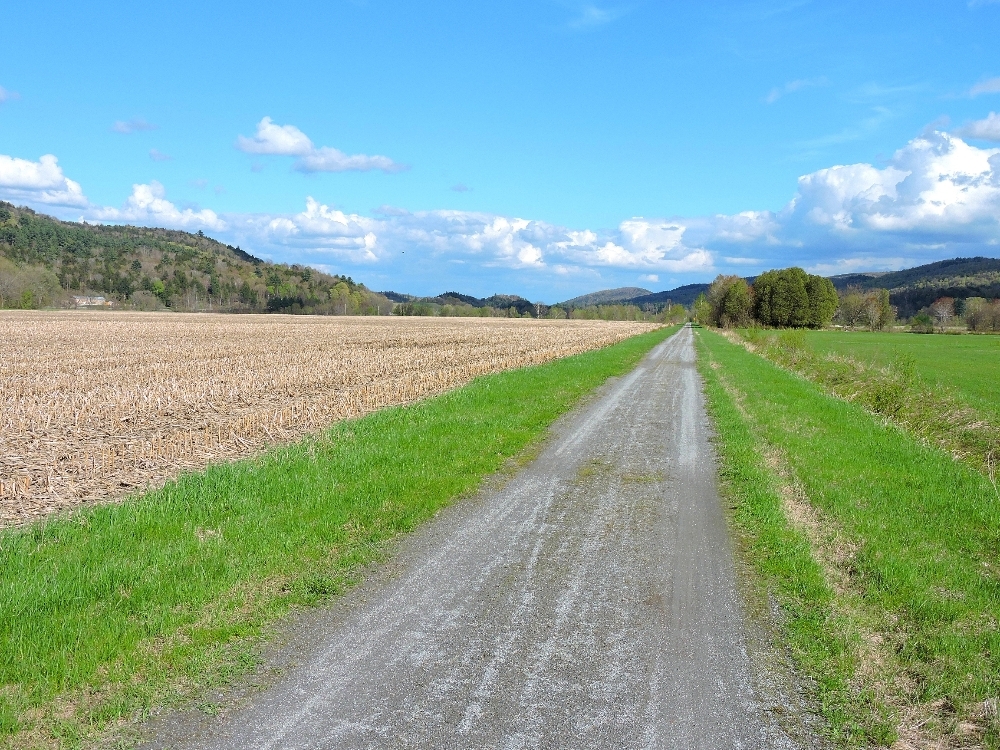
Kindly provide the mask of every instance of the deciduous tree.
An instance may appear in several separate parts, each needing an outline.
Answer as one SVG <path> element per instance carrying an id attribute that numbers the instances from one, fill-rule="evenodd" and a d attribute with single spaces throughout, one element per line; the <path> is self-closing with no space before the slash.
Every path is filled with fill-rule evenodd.
<path id="1" fill-rule="evenodd" d="M 943 297 L 938 299 L 930 305 L 930 313 L 937 323 L 939 328 L 942 330 L 951 322 L 955 315 L 954 299 L 950 297 Z"/>
<path id="2" fill-rule="evenodd" d="M 752 312 L 752 299 L 750 287 L 744 279 L 734 275 L 720 275 L 713 282 L 709 288 L 707 295 L 707 302 L 710 308 L 709 316 L 711 324 L 727 328 L 747 325 L 751 322 Z"/>
<path id="3" fill-rule="evenodd" d="M 869 290 L 866 296 L 863 314 L 866 325 L 873 331 L 878 331 L 882 330 L 891 324 L 895 317 L 895 311 L 891 304 L 888 290 L 884 289 Z"/>

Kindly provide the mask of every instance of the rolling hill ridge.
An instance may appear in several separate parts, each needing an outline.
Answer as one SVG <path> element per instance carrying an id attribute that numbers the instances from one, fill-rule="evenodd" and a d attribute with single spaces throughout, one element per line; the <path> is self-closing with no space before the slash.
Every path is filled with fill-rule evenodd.
<path id="1" fill-rule="evenodd" d="M 981 297 L 992 299 L 1000 298 L 1000 259 L 983 257 L 949 259 L 893 272 L 852 273 L 829 277 L 839 293 L 850 287 L 857 287 L 863 290 L 882 288 L 890 290 L 890 303 L 896 306 L 900 317 L 908 318 L 941 297 L 952 297 L 958 299 Z M 605 290 L 576 298 L 560 304 L 567 307 L 581 306 L 578 301 L 594 298 L 602 299 L 601 304 L 625 304 L 660 307 L 669 302 L 688 306 L 709 289 L 709 283 L 690 284 L 659 292 L 633 296 L 624 293 L 628 288 Z M 754 277 L 747 277 L 747 281 L 752 284 Z"/>
<path id="2" fill-rule="evenodd" d="M 270 263 L 199 233 L 142 227 L 93 225 L 63 221 L 0 201 L 0 306 L 42 306 L 56 304 L 72 295 L 101 295 L 139 309 L 207 310 L 242 312 L 334 313 L 343 312 L 391 312 L 393 303 L 347 277 L 325 273 L 305 266 Z"/>

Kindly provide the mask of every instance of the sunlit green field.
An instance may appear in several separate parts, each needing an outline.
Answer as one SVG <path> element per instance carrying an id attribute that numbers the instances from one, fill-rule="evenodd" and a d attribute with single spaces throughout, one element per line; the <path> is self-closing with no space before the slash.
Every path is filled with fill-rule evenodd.
<path id="1" fill-rule="evenodd" d="M 929 383 L 950 387 L 958 398 L 1000 420 L 1000 336 L 984 335 L 922 335 L 907 333 L 886 333 L 823 331 L 809 331 L 806 335 L 808 345 L 819 353 L 834 352 L 879 365 L 887 364 L 900 355 L 912 357 L 919 375 Z"/>

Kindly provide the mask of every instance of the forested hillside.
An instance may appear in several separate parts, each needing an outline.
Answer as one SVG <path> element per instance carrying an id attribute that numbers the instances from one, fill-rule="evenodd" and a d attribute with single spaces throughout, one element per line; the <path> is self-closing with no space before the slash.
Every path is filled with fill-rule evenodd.
<path id="1" fill-rule="evenodd" d="M 888 289 L 891 303 L 896 307 L 901 318 L 909 317 L 929 306 L 936 300 L 943 297 L 958 299 L 977 298 L 995 299 L 1000 297 L 1000 259 L 980 257 L 951 259 L 890 273 L 852 274 L 837 276 L 831 279 L 839 292 L 853 286 L 865 290 L 880 288 Z"/>
<path id="2" fill-rule="evenodd" d="M 106 226 L 64 222 L 0 201 L 0 307 L 33 308 L 67 303 L 72 295 L 102 294 L 125 308 L 343 314 L 388 314 L 393 310 L 391 301 L 346 277 L 326 274 L 304 266 L 271 263 L 197 233 L 128 226 Z"/>
<path id="3" fill-rule="evenodd" d="M 637 287 L 621 287 L 613 289 L 603 290 L 579 296 L 561 303 L 560 306 L 569 309 L 619 303 L 652 294 L 650 290 Z"/>
<path id="4" fill-rule="evenodd" d="M 517 295 L 495 294 L 487 298 L 479 298 L 453 291 L 446 292 L 434 297 L 423 297 L 390 291 L 384 291 L 380 293 L 401 305 L 396 309 L 397 314 L 423 316 L 428 315 L 502 317 L 534 317 L 547 315 L 550 307 L 542 303 L 533 303 L 526 299 Z"/>

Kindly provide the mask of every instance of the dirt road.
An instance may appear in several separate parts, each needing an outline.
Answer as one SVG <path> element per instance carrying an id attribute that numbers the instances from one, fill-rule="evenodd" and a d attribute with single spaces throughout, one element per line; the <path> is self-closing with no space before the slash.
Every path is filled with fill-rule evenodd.
<path id="1" fill-rule="evenodd" d="M 694 357 L 692 332 L 686 328 L 653 351 L 631 374 L 605 386 L 594 400 L 561 422 L 539 456 L 503 487 L 457 505 L 407 540 L 388 578 L 318 615 L 299 635 L 302 658 L 277 683 L 224 716 L 194 723 L 181 717 L 161 723 L 153 747 L 277 749 L 282 748 L 794 748 L 757 694 L 745 645 L 745 631 L 735 587 L 732 552 L 715 482 L 715 466 Z"/>

